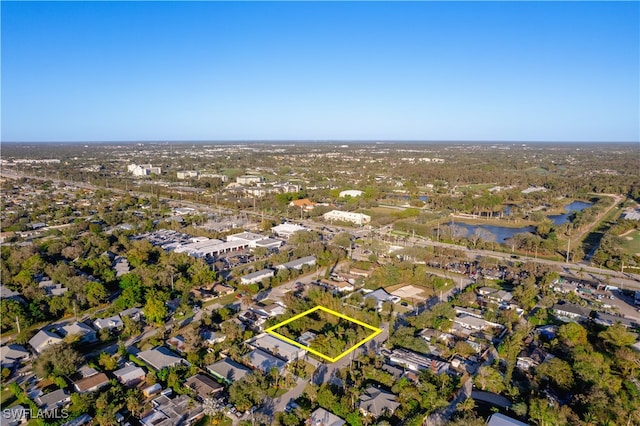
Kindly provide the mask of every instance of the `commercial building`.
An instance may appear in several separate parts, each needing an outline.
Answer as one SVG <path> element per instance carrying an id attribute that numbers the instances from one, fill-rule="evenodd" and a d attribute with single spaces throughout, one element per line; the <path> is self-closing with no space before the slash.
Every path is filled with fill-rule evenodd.
<path id="1" fill-rule="evenodd" d="M 322 217 L 327 221 L 335 221 L 348 222 L 353 223 L 357 225 L 362 225 L 370 222 L 372 218 L 368 215 L 362 214 L 360 213 L 348 212 L 337 210 L 333 210 L 326 213 Z"/>

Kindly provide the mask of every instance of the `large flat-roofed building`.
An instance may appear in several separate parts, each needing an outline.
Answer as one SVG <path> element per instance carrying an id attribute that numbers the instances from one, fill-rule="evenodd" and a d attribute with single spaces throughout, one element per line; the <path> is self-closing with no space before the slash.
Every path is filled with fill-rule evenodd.
<path id="1" fill-rule="evenodd" d="M 304 265 L 311 266 L 316 265 L 316 260 L 315 256 L 308 256 L 301 258 L 279 265 L 275 266 L 278 269 L 292 269 L 301 270 Z"/>
<path id="2" fill-rule="evenodd" d="M 324 220 L 329 221 L 335 221 L 348 222 L 353 223 L 357 225 L 362 225 L 370 222 L 372 218 L 368 215 L 352 212 L 348 212 L 337 210 L 333 210 L 328 212 L 323 215 Z"/>
<path id="3" fill-rule="evenodd" d="M 264 178 L 262 176 L 252 175 L 242 175 L 244 176 L 239 176 L 236 178 L 236 182 L 241 185 L 248 185 L 262 183 L 264 182 Z"/>
<path id="4" fill-rule="evenodd" d="M 262 269 L 264 270 L 257 271 L 244 276 L 240 280 L 242 284 L 249 284 L 261 282 L 263 279 L 273 277 L 275 273 L 272 269 Z"/>
<path id="5" fill-rule="evenodd" d="M 285 224 L 277 225 L 270 230 L 276 235 L 283 238 L 288 238 L 296 232 L 301 231 L 308 230 L 305 227 L 294 224 L 288 223 L 283 223 Z"/>

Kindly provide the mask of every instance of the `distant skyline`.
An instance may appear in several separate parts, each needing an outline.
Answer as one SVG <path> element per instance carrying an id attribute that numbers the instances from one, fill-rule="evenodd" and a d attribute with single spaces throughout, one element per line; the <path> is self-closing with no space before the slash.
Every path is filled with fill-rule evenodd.
<path id="1" fill-rule="evenodd" d="M 332 140 L 640 142 L 640 2 L 132 2 L 1 2 L 1 134 L 3 142 L 89 141 L 147 141 Z"/>

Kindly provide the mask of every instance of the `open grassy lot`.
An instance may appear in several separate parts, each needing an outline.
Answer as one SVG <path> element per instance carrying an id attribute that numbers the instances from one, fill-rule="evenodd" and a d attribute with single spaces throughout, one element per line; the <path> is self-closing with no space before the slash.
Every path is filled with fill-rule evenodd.
<path id="1" fill-rule="evenodd" d="M 640 230 L 634 230 L 634 231 L 627 233 L 619 238 L 622 240 L 621 248 L 628 254 L 631 255 L 640 255 Z"/>

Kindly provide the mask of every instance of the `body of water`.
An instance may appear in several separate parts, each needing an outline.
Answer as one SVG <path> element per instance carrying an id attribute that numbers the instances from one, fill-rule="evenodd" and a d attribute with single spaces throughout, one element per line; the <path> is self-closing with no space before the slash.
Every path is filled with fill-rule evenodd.
<path id="1" fill-rule="evenodd" d="M 574 201 L 564 207 L 567 212 L 562 214 L 556 215 L 549 215 L 548 218 L 553 222 L 555 226 L 558 226 L 568 222 L 570 217 L 573 212 L 580 211 L 593 205 L 594 204 L 590 202 L 578 201 Z"/>
<path id="2" fill-rule="evenodd" d="M 524 233 L 528 232 L 535 233 L 535 226 L 513 227 L 506 227 L 484 224 L 479 225 L 462 223 L 455 223 L 456 231 L 463 236 L 473 236 L 477 229 L 481 229 L 492 235 L 495 241 L 501 243 L 519 233 Z M 556 215 L 549 215 L 548 218 L 557 226 L 561 225 L 567 222 L 573 212 L 580 211 L 593 205 L 591 202 L 575 201 L 563 207 L 568 213 Z M 507 206 L 506 211 L 509 206 Z"/>

